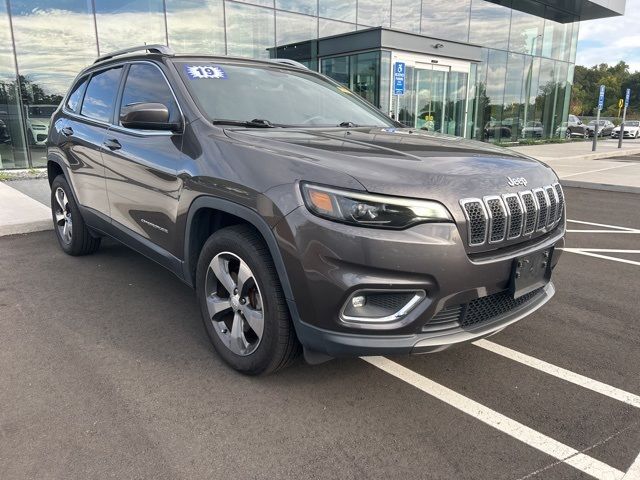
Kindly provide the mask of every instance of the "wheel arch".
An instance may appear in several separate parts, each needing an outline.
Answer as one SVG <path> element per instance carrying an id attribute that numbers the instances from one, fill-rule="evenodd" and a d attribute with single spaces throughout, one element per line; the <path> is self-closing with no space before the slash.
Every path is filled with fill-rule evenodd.
<path id="1" fill-rule="evenodd" d="M 247 224 L 255 228 L 267 245 L 273 261 L 286 298 L 290 305 L 293 298 L 292 291 L 284 261 L 273 232 L 268 224 L 258 213 L 247 207 L 220 198 L 205 196 L 200 196 L 193 201 L 188 212 L 185 232 L 183 273 L 184 281 L 195 288 L 195 276 L 198 258 L 202 247 L 211 234 L 221 228 L 236 224 Z"/>

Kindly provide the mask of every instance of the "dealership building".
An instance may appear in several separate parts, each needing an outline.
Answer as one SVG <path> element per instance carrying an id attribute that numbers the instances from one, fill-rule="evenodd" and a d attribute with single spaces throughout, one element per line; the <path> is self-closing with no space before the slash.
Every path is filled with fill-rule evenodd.
<path id="1" fill-rule="evenodd" d="M 0 0 L 0 169 L 38 167 L 45 163 L 45 144 L 49 126 L 49 118 L 77 73 L 101 54 L 135 45 L 167 44 L 177 53 L 197 53 L 262 58 L 292 58 L 337 80 L 400 121 L 415 128 L 489 141 L 509 142 L 522 137 L 551 137 L 562 133 L 562 124 L 567 119 L 580 21 L 623 15 L 626 0 L 203 0 Z"/>

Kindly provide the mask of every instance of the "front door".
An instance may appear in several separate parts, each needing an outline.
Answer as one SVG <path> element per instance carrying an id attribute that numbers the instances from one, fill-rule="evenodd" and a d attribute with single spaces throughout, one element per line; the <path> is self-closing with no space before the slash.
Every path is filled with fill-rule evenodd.
<path id="1" fill-rule="evenodd" d="M 400 62 L 405 63 L 405 92 L 401 95 L 392 95 L 390 111 L 395 118 L 409 127 L 435 132 L 461 136 L 467 136 L 466 127 L 468 96 L 468 84 L 470 68 L 469 62 L 427 57 L 421 55 L 393 54 L 393 63 Z"/>

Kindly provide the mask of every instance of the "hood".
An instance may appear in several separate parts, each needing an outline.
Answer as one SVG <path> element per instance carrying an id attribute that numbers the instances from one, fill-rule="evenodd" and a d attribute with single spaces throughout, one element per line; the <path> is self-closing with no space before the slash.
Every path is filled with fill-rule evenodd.
<path id="1" fill-rule="evenodd" d="M 290 158 L 343 172 L 353 177 L 369 192 L 417 198 L 455 199 L 496 194 L 533 188 L 557 181 L 557 177 L 550 168 L 536 160 L 506 149 L 479 142 L 446 135 L 418 132 L 408 129 L 379 128 L 279 129 L 228 129 L 224 132 L 233 139 L 284 154 Z M 507 177 L 516 178 L 523 177 L 527 182 L 527 186 L 509 187 Z M 309 176 L 300 180 L 313 181 L 313 168 L 308 168 Z"/>

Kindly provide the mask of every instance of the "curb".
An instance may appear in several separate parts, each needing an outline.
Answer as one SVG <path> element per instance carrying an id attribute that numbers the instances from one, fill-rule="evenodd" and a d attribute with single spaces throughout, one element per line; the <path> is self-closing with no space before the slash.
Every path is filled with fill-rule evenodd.
<path id="1" fill-rule="evenodd" d="M 24 223 L 1 225 L 0 228 L 0 237 L 11 235 L 15 235 L 31 233 L 49 230 L 53 230 L 52 220 L 50 219 L 37 221 Z"/>
<path id="2" fill-rule="evenodd" d="M 640 194 L 640 187 L 617 185 L 597 183 L 577 181 L 573 180 L 566 180 L 560 179 L 560 182 L 563 187 L 578 188 L 596 190 L 608 191 L 624 193 L 636 194 Z"/>
<path id="3" fill-rule="evenodd" d="M 568 161 L 593 160 L 622 157 L 640 154 L 640 148 L 626 149 L 622 149 L 618 150 L 616 147 L 616 151 L 608 151 L 587 153 L 580 155 L 566 156 L 558 157 L 534 155 L 530 153 L 518 151 L 514 149 L 514 151 L 524 154 L 543 162 L 551 161 L 555 160 Z"/>

